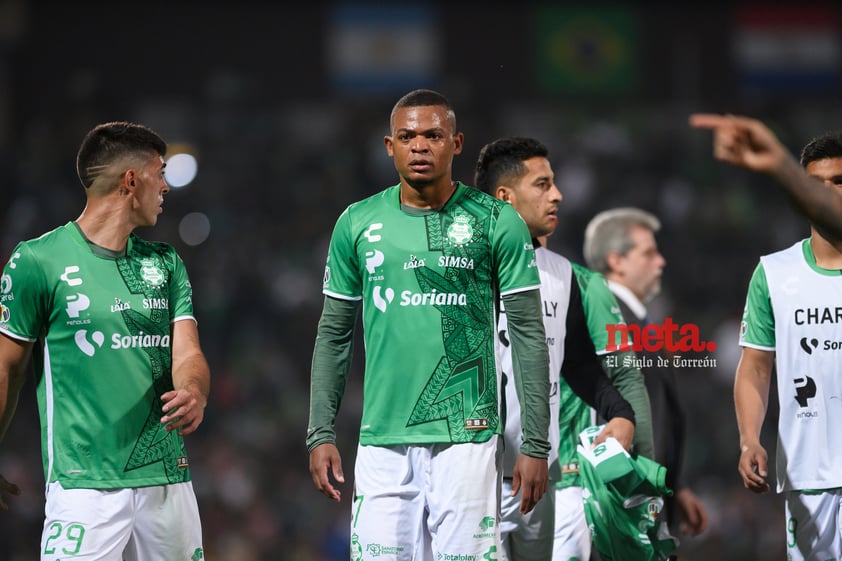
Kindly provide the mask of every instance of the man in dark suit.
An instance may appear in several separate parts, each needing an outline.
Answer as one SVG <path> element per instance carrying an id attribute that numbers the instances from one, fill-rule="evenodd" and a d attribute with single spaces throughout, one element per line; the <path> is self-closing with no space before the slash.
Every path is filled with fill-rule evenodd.
<path id="1" fill-rule="evenodd" d="M 620 306 L 625 321 L 630 325 L 637 323 L 641 328 L 652 323 L 647 313 L 646 304 L 660 292 L 662 269 L 666 262 L 658 250 L 654 234 L 660 229 L 660 222 L 654 215 L 640 209 L 628 207 L 608 210 L 597 214 L 589 223 L 585 231 L 584 256 L 588 266 L 604 275 Z M 658 354 L 644 350 L 640 352 L 644 376 L 651 404 L 656 461 L 667 467 L 667 484 L 675 493 L 666 505 L 667 525 L 680 524 L 680 530 L 693 536 L 701 533 L 707 525 L 707 513 L 702 503 L 684 482 L 681 476 L 685 432 L 684 413 L 679 398 L 675 371 L 657 360 Z"/>

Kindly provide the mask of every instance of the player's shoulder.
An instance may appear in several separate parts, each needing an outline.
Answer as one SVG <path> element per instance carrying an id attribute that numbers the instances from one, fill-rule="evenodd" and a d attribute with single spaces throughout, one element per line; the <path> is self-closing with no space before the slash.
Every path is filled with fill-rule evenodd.
<path id="1" fill-rule="evenodd" d="M 43 251 L 49 252 L 57 245 L 66 243 L 72 234 L 70 229 L 75 227 L 71 221 L 63 225 L 55 228 L 36 237 L 21 241 L 17 244 L 18 250 L 21 248 L 26 248 L 36 254 L 40 253 Z"/>
<path id="2" fill-rule="evenodd" d="M 759 261 L 761 265 L 780 264 L 785 264 L 799 262 L 803 262 L 805 258 L 804 256 L 805 244 L 809 244 L 809 238 L 801 240 L 786 248 L 766 254 L 761 256 Z"/>
<path id="3" fill-rule="evenodd" d="M 397 191 L 399 191 L 400 183 L 386 188 L 378 192 L 348 204 L 344 211 L 345 213 L 358 211 L 374 207 L 378 207 L 386 203 L 391 199 L 399 200 L 398 198 Z"/>
<path id="4" fill-rule="evenodd" d="M 603 274 L 579 263 L 571 261 L 571 267 L 578 281 L 583 285 L 604 288 L 608 291 L 608 284 Z"/>
<path id="5" fill-rule="evenodd" d="M 520 218 L 520 216 L 512 205 L 474 187 L 459 183 L 462 187 L 461 196 L 462 200 L 471 202 L 479 206 L 488 209 L 491 215 L 512 214 Z"/>
<path id="6" fill-rule="evenodd" d="M 536 256 L 541 263 L 564 268 L 570 270 L 574 264 L 573 262 L 563 255 L 542 245 L 536 244 L 535 250 Z"/>
<path id="7" fill-rule="evenodd" d="M 178 253 L 173 245 L 167 242 L 147 240 L 133 233 L 130 236 L 130 253 L 131 257 L 141 259 L 148 259 L 156 256 L 159 257 L 168 263 L 175 263 L 179 258 Z"/>

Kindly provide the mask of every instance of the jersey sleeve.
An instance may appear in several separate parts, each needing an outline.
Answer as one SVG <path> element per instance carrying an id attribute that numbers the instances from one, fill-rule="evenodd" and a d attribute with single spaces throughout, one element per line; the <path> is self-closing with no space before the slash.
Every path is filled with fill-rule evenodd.
<path id="1" fill-rule="evenodd" d="M 775 322 L 765 272 L 762 263 L 758 263 L 749 283 L 746 302 L 740 329 L 739 345 L 743 346 L 770 351 L 775 351 Z"/>
<path id="2" fill-rule="evenodd" d="M 352 233 L 351 207 L 348 207 L 338 218 L 333 231 L 328 252 L 323 282 L 323 294 L 345 300 L 362 300 L 362 289 L 358 258 Z"/>
<path id="3" fill-rule="evenodd" d="M 588 327 L 597 355 L 604 355 L 608 353 L 608 334 L 607 325 L 616 325 L 625 323 L 616 298 L 609 288 L 603 275 L 572 262 L 572 268 L 581 292 L 584 309 Z"/>
<path id="4" fill-rule="evenodd" d="M 34 252 L 24 241 L 16 246 L 4 268 L 0 285 L 0 331 L 13 338 L 33 342 L 38 338 L 41 329 L 47 320 L 49 307 L 49 293 L 43 268 Z"/>
<path id="5" fill-rule="evenodd" d="M 170 300 L 172 307 L 172 322 L 189 318 L 195 320 L 192 296 L 192 286 L 184 263 L 180 256 L 172 248 L 173 262 L 173 266 L 172 277 L 170 281 Z"/>
<path id="6" fill-rule="evenodd" d="M 505 295 L 540 288 L 540 279 L 532 241 L 527 227 L 524 221 L 511 205 L 505 204 L 501 208 L 493 235 L 492 242 L 495 258 L 498 265 L 497 269 L 500 294 Z"/>
<path id="7" fill-rule="evenodd" d="M 651 407 L 642 372 L 634 363 L 635 355 L 630 351 L 608 351 L 608 332 L 607 325 L 617 325 L 625 323 L 621 310 L 615 296 L 611 291 L 603 275 L 574 263 L 572 267 L 582 294 L 582 302 L 589 332 L 597 354 L 603 357 L 602 365 L 612 383 L 631 406 L 634 412 L 636 422 L 633 443 L 636 452 L 651 458 L 654 454 L 654 441 L 651 414 Z M 610 361 L 605 357 L 609 354 L 617 354 L 618 360 Z"/>

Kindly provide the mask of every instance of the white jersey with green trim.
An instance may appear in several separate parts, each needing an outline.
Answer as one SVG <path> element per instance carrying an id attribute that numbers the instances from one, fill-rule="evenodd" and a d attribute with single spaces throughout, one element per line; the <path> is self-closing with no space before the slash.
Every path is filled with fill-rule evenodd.
<path id="1" fill-rule="evenodd" d="M 459 182 L 452 197 L 441 210 L 415 212 L 400 205 L 398 184 L 348 207 L 338 219 L 331 240 L 323 288 L 325 295 L 346 300 L 362 300 L 366 360 L 360 442 L 364 445 L 388 445 L 486 441 L 500 432 L 498 382 L 494 354 L 495 298 L 499 295 L 537 289 L 540 283 L 530 236 L 523 220 L 511 206 Z"/>
<path id="2" fill-rule="evenodd" d="M 777 491 L 829 489 L 842 486 L 842 431 L 838 430 L 842 422 L 842 316 L 842 275 L 839 270 L 824 269 L 817 266 L 809 239 L 805 239 L 784 250 L 762 257 L 750 283 L 741 329 L 740 346 L 775 352 L 779 406 L 778 435 L 776 461 Z"/>
<path id="3" fill-rule="evenodd" d="M 535 252 L 541 283 L 540 289 L 543 313 L 543 320 L 549 357 L 549 365 L 550 393 L 549 397 L 550 411 L 549 440 L 552 448 L 548 457 L 551 480 L 557 480 L 560 476 L 558 461 L 559 429 L 559 390 L 561 366 L 563 362 L 567 312 L 570 300 L 570 284 L 573 278 L 570 262 L 564 257 L 543 247 L 536 247 Z M 505 441 L 503 463 L 503 475 L 510 478 L 522 444 L 522 434 L 520 406 L 512 376 L 512 354 L 507 332 L 508 326 L 505 311 L 502 306 L 498 324 L 497 350 L 499 366 L 506 382 L 504 387 L 506 404 Z"/>
<path id="4" fill-rule="evenodd" d="M 193 321 L 192 292 L 184 264 L 170 245 L 145 241 L 131 234 L 124 256 L 106 256 L 107 250 L 94 252 L 73 221 L 38 238 L 17 244 L 3 272 L 0 288 L 0 332 L 15 339 L 36 343 L 33 355 L 37 373 L 36 390 L 41 421 L 42 453 L 46 482 L 58 481 L 66 488 L 129 488 L 190 481 L 183 439 L 174 431 L 168 432 L 160 422 L 162 411 L 161 395 L 172 388 L 171 363 L 171 323 L 184 319 Z"/>

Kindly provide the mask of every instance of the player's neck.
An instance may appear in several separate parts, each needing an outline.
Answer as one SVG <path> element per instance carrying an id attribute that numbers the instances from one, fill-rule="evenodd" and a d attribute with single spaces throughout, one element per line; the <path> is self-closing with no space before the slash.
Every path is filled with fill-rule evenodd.
<path id="1" fill-rule="evenodd" d="M 128 238 L 134 228 L 124 215 L 125 211 L 124 207 L 107 204 L 103 201 L 95 203 L 89 200 L 88 204 L 76 221 L 86 238 L 91 242 L 101 247 L 111 250 L 120 251 L 126 248 Z"/>
<path id="2" fill-rule="evenodd" d="M 439 183 L 425 185 L 421 187 L 414 187 L 402 180 L 400 187 L 400 204 L 421 209 L 438 209 L 443 207 L 454 193 L 456 188 L 456 183 L 448 179 Z"/>
<path id="3" fill-rule="evenodd" d="M 817 266 L 824 269 L 837 270 L 842 269 L 842 242 L 833 242 L 825 238 L 812 227 L 812 233 L 810 241 Z"/>

